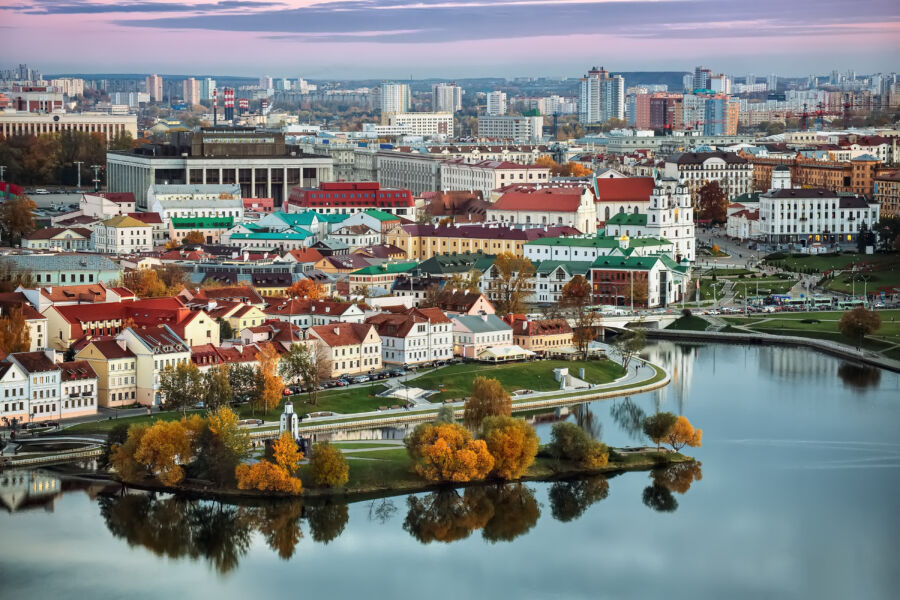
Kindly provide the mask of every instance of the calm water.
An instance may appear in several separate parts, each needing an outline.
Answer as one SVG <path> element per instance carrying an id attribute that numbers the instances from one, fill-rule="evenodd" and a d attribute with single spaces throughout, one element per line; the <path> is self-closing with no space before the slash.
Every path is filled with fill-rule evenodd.
<path id="1" fill-rule="evenodd" d="M 642 415 L 658 408 L 683 413 L 704 430 L 704 447 L 690 450 L 702 463 L 702 472 L 631 473 L 605 479 L 469 490 L 342 505 L 305 506 L 300 503 L 236 507 L 164 497 L 104 495 L 46 473 L 21 474 L 22 482 L 0 475 L 4 512 L 0 518 L 0 587 L 3 598 L 158 598 L 395 597 L 466 598 L 894 598 L 900 586 L 897 507 L 900 490 L 900 381 L 895 374 L 864 369 L 809 351 L 735 346 L 683 346 L 663 344 L 649 348 L 650 356 L 672 368 L 677 381 L 661 392 L 587 405 L 570 416 L 612 445 L 642 444 L 633 427 Z M 545 437 L 551 424 L 537 425 Z"/>

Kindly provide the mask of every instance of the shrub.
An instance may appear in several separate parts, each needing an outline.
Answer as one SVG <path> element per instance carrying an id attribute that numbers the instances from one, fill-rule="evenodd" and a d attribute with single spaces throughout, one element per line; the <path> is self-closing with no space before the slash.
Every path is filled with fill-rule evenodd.
<path id="1" fill-rule="evenodd" d="M 494 466 L 494 459 L 488 451 L 486 443 L 482 440 L 474 440 L 470 432 L 465 427 L 455 424 L 443 424 L 437 425 L 426 423 L 416 427 L 412 433 L 405 441 L 408 453 L 415 463 L 414 470 L 428 481 L 445 481 L 462 482 L 484 479 Z"/>
<path id="2" fill-rule="evenodd" d="M 598 468 L 604 466 L 608 463 L 609 451 L 606 445 L 593 439 L 583 430 L 574 423 L 562 422 L 554 425 L 551 436 L 551 442 L 548 448 L 551 455 L 558 459 L 570 460 L 588 468 Z"/>
<path id="3" fill-rule="evenodd" d="M 317 486 L 334 488 L 341 487 L 346 484 L 349 478 L 349 466 L 341 451 L 326 441 L 316 443 L 310 462 L 313 481 Z"/>
<path id="4" fill-rule="evenodd" d="M 534 461 L 539 442 L 537 435 L 533 427 L 522 419 L 507 417 L 486 417 L 482 423 L 482 437 L 487 445 L 488 451 L 494 459 L 494 467 L 493 474 L 500 478 L 509 480 L 521 477 Z"/>
<path id="5" fill-rule="evenodd" d="M 692 311 L 688 308 L 683 308 L 681 312 L 682 317 L 686 318 L 690 318 L 692 315 Z"/>

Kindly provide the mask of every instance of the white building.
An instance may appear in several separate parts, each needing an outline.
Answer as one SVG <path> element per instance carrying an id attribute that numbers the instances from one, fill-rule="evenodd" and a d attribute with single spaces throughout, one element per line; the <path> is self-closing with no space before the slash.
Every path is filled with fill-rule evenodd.
<path id="1" fill-rule="evenodd" d="M 502 116 L 507 114 L 507 96 L 505 92 L 498 91 L 494 91 L 487 94 L 486 110 L 485 114 L 488 116 Z"/>
<path id="2" fill-rule="evenodd" d="M 602 256 L 619 255 L 623 254 L 623 250 L 630 249 L 627 255 L 644 256 L 655 254 L 665 254 L 674 258 L 674 244 L 668 240 L 647 237 L 633 238 L 623 249 L 623 242 L 613 236 L 583 235 L 583 236 L 540 238 L 526 242 L 523 248 L 524 257 L 535 263 L 568 262 L 591 262 Z"/>
<path id="3" fill-rule="evenodd" d="M 243 203 L 239 184 L 157 185 L 150 186 L 147 192 L 147 202 L 150 212 L 155 212 L 159 214 L 163 222 L 167 227 L 172 217 L 186 218 L 209 217 L 232 217 L 236 223 L 243 220 Z"/>
<path id="4" fill-rule="evenodd" d="M 650 198 L 650 205 L 646 214 L 622 213 L 616 214 L 606 222 L 606 234 L 614 237 L 641 238 L 645 237 L 668 240 L 674 245 L 674 260 L 679 264 L 683 259 L 692 262 L 696 259 L 695 227 L 693 217 L 693 204 L 687 188 L 683 183 L 662 179 L 654 188 Z"/>
<path id="5" fill-rule="evenodd" d="M 440 83 L 432 85 L 432 109 L 436 112 L 449 112 L 453 113 L 462 110 L 462 96 L 464 92 L 461 87 L 454 83 Z"/>
<path id="6" fill-rule="evenodd" d="M 201 82 L 191 77 L 184 80 L 182 84 L 182 98 L 189 107 L 200 104 L 201 94 Z"/>
<path id="7" fill-rule="evenodd" d="M 774 243 L 799 243 L 807 246 L 819 243 L 854 243 L 863 223 L 870 229 L 877 225 L 880 217 L 880 205 L 876 202 L 871 202 L 863 197 L 843 196 L 835 192 L 820 188 L 782 188 L 770 190 L 759 196 L 759 236 L 765 240 Z"/>
<path id="8" fill-rule="evenodd" d="M 491 347 L 511 346 L 513 342 L 513 329 L 499 317 L 494 314 L 482 314 L 480 315 L 457 315 L 452 318 L 452 323 L 454 350 L 454 355 L 472 359 L 477 358 L 482 351 Z"/>
<path id="9" fill-rule="evenodd" d="M 410 105 L 410 90 L 408 84 L 392 83 L 383 83 L 380 92 L 380 108 L 382 113 L 405 113 L 409 111 Z"/>
<path id="10" fill-rule="evenodd" d="M 587 187 L 544 187 L 539 185 L 532 187 L 517 187 L 502 193 L 497 201 L 486 210 L 486 218 L 487 222 L 499 222 L 516 225 L 533 226 L 567 225 L 573 227 L 586 234 L 594 234 L 597 230 L 597 216 L 593 193 Z"/>
<path id="11" fill-rule="evenodd" d="M 84 215 L 101 219 L 106 219 L 115 216 L 136 212 L 136 202 L 133 194 L 129 193 L 114 193 L 99 192 L 95 193 L 83 193 L 79 202 L 80 209 Z"/>
<path id="12" fill-rule="evenodd" d="M 163 102 L 163 82 L 162 78 L 155 74 L 151 74 L 146 77 L 145 82 L 145 90 L 149 95 L 152 102 Z"/>
<path id="13" fill-rule="evenodd" d="M 603 123 L 612 118 L 624 119 L 625 114 L 625 88 L 624 79 L 618 75 L 612 76 L 602 67 L 594 67 L 581 79 L 578 109 L 580 123 L 591 124 Z"/>
<path id="14" fill-rule="evenodd" d="M 452 112 L 399 112 L 389 115 L 389 126 L 397 128 L 399 135 L 434 136 L 441 136 L 454 137 L 454 120 Z"/>
<path id="15" fill-rule="evenodd" d="M 664 174 L 667 178 L 676 179 L 686 185 L 692 198 L 697 201 L 700 189 L 708 182 L 717 181 L 729 202 L 736 197 L 751 191 L 753 176 L 753 165 L 746 159 L 734 153 L 717 151 L 718 152 L 689 152 L 677 153 L 666 158 L 664 169 Z"/>
<path id="16" fill-rule="evenodd" d="M 440 175 L 441 187 L 444 191 L 462 190 L 469 191 L 481 191 L 483 199 L 490 201 L 492 190 L 505 186 L 518 183 L 527 184 L 548 184 L 550 176 L 550 171 L 549 167 L 534 164 L 524 165 L 506 161 L 485 160 L 474 162 L 461 158 L 442 162 Z"/>
<path id="17" fill-rule="evenodd" d="M 362 224 L 356 225 L 344 225 L 332 231 L 326 239 L 326 243 L 329 241 L 336 241 L 345 244 L 350 247 L 351 251 L 361 247 L 375 245 L 381 243 L 381 231 L 373 229 L 366 225 Z"/>
<path id="18" fill-rule="evenodd" d="M 71 113 L 38 113 L 10 110 L 1 110 L 0 115 L 0 136 L 7 138 L 18 135 L 37 136 L 47 133 L 56 133 L 64 131 L 73 131 L 101 133 L 108 141 L 127 132 L 133 138 L 137 138 L 137 115 L 114 115 L 99 112 Z"/>
<path id="19" fill-rule="evenodd" d="M 120 333 L 116 339 L 124 340 L 127 348 L 135 357 L 137 380 L 136 384 L 137 402 L 144 405 L 160 405 L 165 399 L 159 390 L 161 372 L 167 367 L 175 367 L 179 364 L 188 364 L 191 359 L 190 347 L 166 324 L 155 330 L 144 329 L 136 330 L 130 327 Z"/>
<path id="20" fill-rule="evenodd" d="M 138 252 L 148 252 L 153 250 L 153 226 L 127 215 L 120 215 L 106 220 L 97 225 L 92 233 L 91 242 L 95 251 L 100 253 L 121 254 L 132 254 Z"/>
<path id="21" fill-rule="evenodd" d="M 543 134 L 543 117 L 539 116 L 528 117 L 522 116 L 479 116 L 478 121 L 478 134 L 479 138 L 491 139 L 525 141 L 541 141 Z"/>
<path id="22" fill-rule="evenodd" d="M 368 318 L 365 323 L 374 325 L 382 341 L 382 362 L 386 364 L 415 365 L 441 360 L 450 360 L 453 356 L 453 334 L 451 330 L 452 322 L 439 308 L 411 308 L 399 313 L 381 313 Z"/>

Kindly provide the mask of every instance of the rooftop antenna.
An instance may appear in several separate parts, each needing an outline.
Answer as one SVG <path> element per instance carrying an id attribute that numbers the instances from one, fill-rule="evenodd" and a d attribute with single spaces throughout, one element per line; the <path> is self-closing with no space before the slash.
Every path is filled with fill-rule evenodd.
<path id="1" fill-rule="evenodd" d="M 99 193 L 99 185 L 100 183 L 99 172 L 103 165 L 91 165 L 92 170 L 93 168 L 94 174 L 93 182 L 94 184 L 94 191 Z"/>
<path id="2" fill-rule="evenodd" d="M 81 187 L 81 168 L 84 163 L 83 161 L 74 161 L 73 165 L 76 165 L 77 169 L 77 188 L 80 189 Z"/>

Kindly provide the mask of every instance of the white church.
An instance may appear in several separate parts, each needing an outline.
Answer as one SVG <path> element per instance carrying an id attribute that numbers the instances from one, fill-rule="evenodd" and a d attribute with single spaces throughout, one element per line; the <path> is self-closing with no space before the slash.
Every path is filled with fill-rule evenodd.
<path id="1" fill-rule="evenodd" d="M 645 214 L 637 214 L 619 213 L 610 218 L 606 223 L 605 235 L 619 237 L 640 238 L 644 237 L 661 238 L 672 242 L 674 258 L 679 263 L 685 260 L 694 263 L 696 255 L 695 231 L 692 202 L 688 188 L 682 183 L 672 179 L 665 178 L 657 180 L 650 196 L 649 206 Z"/>

